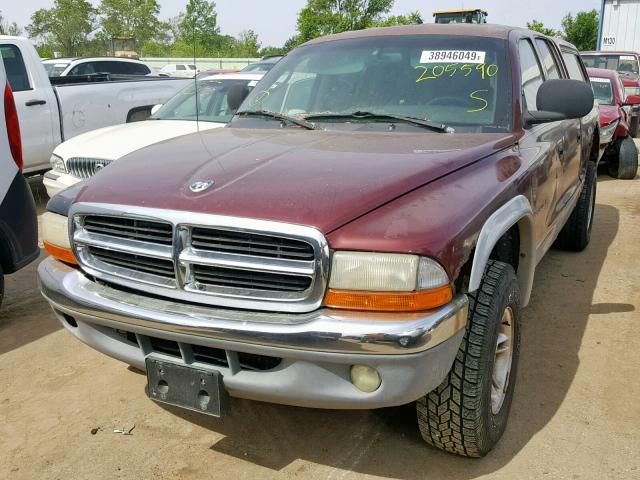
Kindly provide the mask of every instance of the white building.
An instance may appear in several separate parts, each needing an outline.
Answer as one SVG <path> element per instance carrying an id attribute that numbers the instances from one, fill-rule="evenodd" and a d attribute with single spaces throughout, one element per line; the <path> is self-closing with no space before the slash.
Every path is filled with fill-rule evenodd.
<path id="1" fill-rule="evenodd" d="M 600 21 L 598 41 L 598 50 L 606 50 L 631 51 L 640 52 L 640 0 L 602 0 L 600 16 Z"/>

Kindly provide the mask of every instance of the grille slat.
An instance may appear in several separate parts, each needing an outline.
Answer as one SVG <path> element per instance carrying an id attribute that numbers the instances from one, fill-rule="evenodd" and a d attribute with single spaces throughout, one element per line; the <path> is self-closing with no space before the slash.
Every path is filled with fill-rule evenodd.
<path id="1" fill-rule="evenodd" d="M 171 224 L 137 219 L 96 216 L 87 216 L 84 220 L 84 228 L 87 232 L 113 236 L 119 238 L 123 238 L 164 245 L 171 245 L 173 240 L 173 230 Z"/>
<path id="2" fill-rule="evenodd" d="M 199 265 L 193 265 L 194 277 L 197 282 L 207 285 L 238 288 L 247 288 L 272 291 L 280 291 L 301 292 L 310 287 L 312 281 L 310 277 L 289 275 L 222 268 Z"/>
<path id="3" fill-rule="evenodd" d="M 311 261 L 316 257 L 312 245 L 304 241 L 274 236 L 262 235 L 262 234 L 195 227 L 192 234 L 192 248 L 208 251 L 222 251 L 226 253 L 234 253 L 244 255 L 283 259 Z"/>
<path id="4" fill-rule="evenodd" d="M 96 258 L 104 263 L 140 272 L 147 273 L 167 278 L 175 278 L 174 266 L 172 261 L 132 254 L 103 249 L 96 247 L 89 247 L 89 252 Z"/>

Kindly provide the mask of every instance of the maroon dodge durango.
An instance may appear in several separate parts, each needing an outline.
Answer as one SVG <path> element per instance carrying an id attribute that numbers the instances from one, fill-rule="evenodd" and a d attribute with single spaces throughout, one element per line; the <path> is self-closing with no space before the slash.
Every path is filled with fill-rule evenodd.
<path id="1" fill-rule="evenodd" d="M 220 417 L 232 405 L 234 397 L 308 407 L 338 409 L 369 409 L 415 403 L 419 427 L 426 442 L 443 450 L 473 457 L 486 455 L 504 433 L 512 400 L 519 358 L 521 309 L 529 302 L 536 265 L 552 245 L 580 252 L 588 245 L 594 216 L 598 154 L 598 112 L 582 61 L 575 47 L 524 29 L 486 25 L 419 25 L 364 30 L 329 36 L 306 43 L 278 62 L 250 93 L 242 87 L 229 92 L 225 101 L 235 116 L 226 128 L 183 136 L 144 148 L 105 168 L 85 184 L 51 199 L 44 223 L 44 244 L 51 256 L 38 267 L 41 289 L 65 329 L 89 346 L 147 372 L 147 395 L 157 401 Z M 206 109 L 206 98 L 192 108 Z"/>

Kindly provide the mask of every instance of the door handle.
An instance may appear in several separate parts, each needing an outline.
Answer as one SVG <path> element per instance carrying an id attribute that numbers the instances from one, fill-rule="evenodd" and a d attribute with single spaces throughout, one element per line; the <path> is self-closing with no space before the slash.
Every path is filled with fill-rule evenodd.
<path id="1" fill-rule="evenodd" d="M 46 100 L 30 100 L 25 103 L 25 106 L 31 106 L 44 105 L 47 103 Z"/>

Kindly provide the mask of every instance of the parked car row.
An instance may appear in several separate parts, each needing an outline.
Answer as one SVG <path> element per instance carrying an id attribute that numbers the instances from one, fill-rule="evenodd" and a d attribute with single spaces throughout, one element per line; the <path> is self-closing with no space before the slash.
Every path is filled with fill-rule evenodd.
<path id="1" fill-rule="evenodd" d="M 29 40 L 21 37 L 0 36 L 0 51 L 9 83 L 12 89 L 21 125 L 28 125 L 28 129 L 23 128 L 22 143 L 25 174 L 38 173 L 48 169 L 52 152 L 57 145 L 77 135 L 103 127 L 147 118 L 153 106 L 165 102 L 185 86 L 190 80 L 159 78 L 144 76 L 92 78 L 86 80 L 76 77 L 69 83 L 64 82 L 71 77 L 49 78 L 37 52 Z"/>
<path id="2" fill-rule="evenodd" d="M 100 171 L 81 186 L 77 183 L 52 198 L 44 219 L 44 244 L 51 257 L 38 266 L 41 289 L 62 325 L 82 342 L 146 372 L 151 399 L 220 417 L 232 396 L 316 408 L 376 408 L 416 402 L 416 421 L 426 442 L 447 451 L 477 458 L 491 450 L 504 432 L 516 382 L 520 340 L 520 310 L 529 303 L 536 265 L 552 245 L 578 252 L 588 246 L 595 213 L 597 163 L 611 147 L 603 144 L 597 103 L 579 52 L 571 45 L 525 29 L 480 25 L 419 25 L 350 32 L 313 40 L 274 62 L 262 80 L 232 84 L 232 76 L 203 77 L 157 110 L 145 125 L 114 128 L 89 134 L 56 149 L 50 187 L 57 189 Z M 69 175 L 75 156 L 82 157 L 80 174 Z M 201 120 L 227 124 L 225 128 L 199 128 Z"/>

